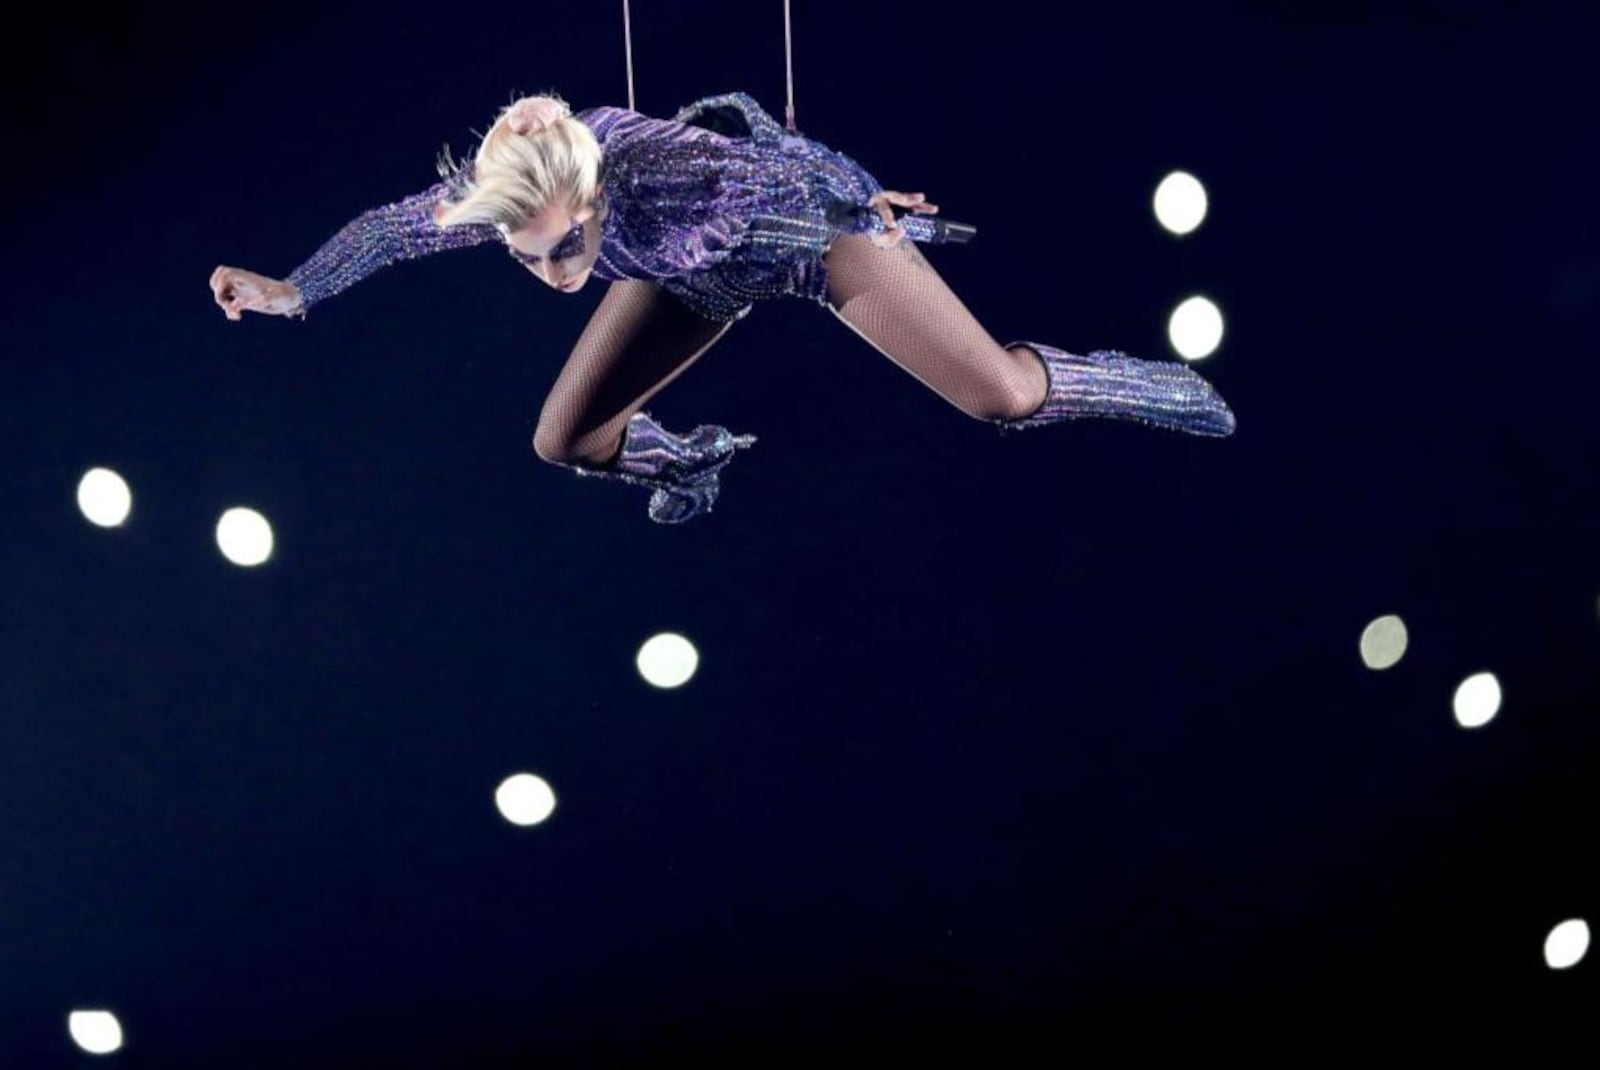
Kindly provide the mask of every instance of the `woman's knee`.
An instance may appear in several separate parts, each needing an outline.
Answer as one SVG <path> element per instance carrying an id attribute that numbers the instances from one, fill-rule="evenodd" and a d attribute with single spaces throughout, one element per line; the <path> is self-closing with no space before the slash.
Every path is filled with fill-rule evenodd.
<path id="1" fill-rule="evenodd" d="M 996 359 L 981 366 L 983 370 L 976 375 L 962 407 L 973 418 L 985 421 L 1024 419 L 1038 411 L 1048 387 L 1048 379 L 1041 362 L 1030 349 L 1020 347 L 1008 350 L 1002 348 Z"/>
<path id="2" fill-rule="evenodd" d="M 1015 360 L 1021 373 L 1010 379 L 1010 410 L 1005 419 L 1025 419 L 1037 413 L 1047 398 L 1050 385 L 1050 375 L 1047 364 L 1041 355 L 1031 347 L 1020 345 L 1005 348 L 1005 352 Z"/>
<path id="3" fill-rule="evenodd" d="M 554 464 L 565 464 L 570 454 L 568 440 L 542 422 L 537 427 L 532 439 L 532 446 L 535 453 L 543 462 Z"/>
<path id="4" fill-rule="evenodd" d="M 971 418 L 987 422 L 1018 419 L 1032 414 L 1039 406 L 1029 403 L 1023 392 L 1006 383 L 989 384 L 957 403 Z"/>

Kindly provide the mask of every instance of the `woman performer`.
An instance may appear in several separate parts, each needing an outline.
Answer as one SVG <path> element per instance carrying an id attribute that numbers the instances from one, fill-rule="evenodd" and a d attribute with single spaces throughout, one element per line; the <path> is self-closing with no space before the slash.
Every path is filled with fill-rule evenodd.
<path id="1" fill-rule="evenodd" d="M 223 265 L 210 278 L 215 300 L 232 321 L 246 311 L 303 317 L 309 308 L 387 265 L 446 249 L 497 241 L 536 278 L 564 293 L 578 292 L 594 277 L 611 283 L 544 402 L 532 444 L 539 457 L 577 472 L 649 487 L 651 520 L 677 524 L 712 509 L 722 468 L 756 439 L 707 424 L 682 437 L 663 429 L 642 408 L 743 318 L 757 300 L 780 296 L 811 298 L 966 415 L 1007 428 L 1030 428 L 1086 416 L 1117 417 L 1209 437 L 1232 434 L 1235 417 L 1208 383 L 1186 366 L 1097 351 L 1082 357 L 1036 341 L 998 345 L 920 253 L 914 242 L 933 239 L 935 206 L 921 194 L 886 190 L 854 160 L 806 137 L 785 132 L 745 93 L 702 98 L 667 121 L 609 105 L 573 113 L 556 94 L 522 98 L 501 111 L 469 165 L 441 159 L 441 181 L 421 193 L 359 215 L 282 281 Z M 913 214 L 897 220 L 894 206 Z"/>

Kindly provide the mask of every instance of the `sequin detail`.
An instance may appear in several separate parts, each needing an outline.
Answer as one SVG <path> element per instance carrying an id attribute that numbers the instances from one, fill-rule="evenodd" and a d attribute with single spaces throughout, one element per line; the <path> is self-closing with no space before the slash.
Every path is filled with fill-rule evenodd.
<path id="1" fill-rule="evenodd" d="M 702 425 L 686 436 L 678 436 L 664 429 L 646 413 L 635 413 L 628 422 L 619 456 L 607 466 L 568 465 L 581 475 L 611 479 L 653 489 L 647 512 L 652 521 L 665 524 L 681 523 L 712 510 L 720 491 L 719 475 L 738 450 L 749 448 L 757 441 L 753 435 L 734 435 L 721 425 Z"/>
<path id="2" fill-rule="evenodd" d="M 743 317 L 757 300 L 794 295 L 826 305 L 826 276 L 820 259 L 840 234 L 883 231 L 883 221 L 866 203 L 883 188 L 858 162 L 813 140 L 786 132 L 745 93 L 733 93 L 699 100 L 670 121 L 652 119 L 618 108 L 595 108 L 579 114 L 606 147 L 601 179 L 613 203 L 595 273 L 602 278 L 654 279 L 704 317 L 719 323 Z M 730 137 L 707 128 L 750 131 L 746 137 Z"/>
<path id="3" fill-rule="evenodd" d="M 446 250 L 462 248 L 502 239 L 497 229 L 491 226 L 475 225 L 440 228 L 431 217 L 435 206 L 453 192 L 451 183 L 441 181 L 423 192 L 361 214 L 342 228 L 287 277 L 301 293 L 301 313 L 389 265 Z"/>
<path id="4" fill-rule="evenodd" d="M 702 99 L 680 111 L 674 120 L 655 119 L 623 108 L 604 106 L 578 112 L 575 117 L 590 127 L 602 147 L 600 198 L 607 205 L 594 275 L 604 280 L 635 279 L 655 281 L 703 317 L 718 323 L 744 317 L 756 301 L 781 296 L 803 297 L 826 307 L 826 277 L 822 257 L 835 239 L 844 233 L 882 233 L 886 224 L 866 203 L 883 188 L 858 162 L 811 139 L 786 132 L 745 93 L 731 93 Z M 503 240 L 497 228 L 481 225 L 439 228 L 431 216 L 437 202 L 461 195 L 461 177 L 365 213 L 341 229 L 288 277 L 301 291 L 303 311 L 393 263 L 440 251 Z M 930 221 L 909 216 L 901 221 L 911 240 L 929 240 Z"/>
<path id="5" fill-rule="evenodd" d="M 1030 341 L 1007 344 L 1007 350 L 1026 345 L 1040 355 L 1047 369 L 1049 381 L 1046 399 L 1036 413 L 1024 419 L 994 421 L 1003 429 L 1024 429 L 1048 425 L 1067 419 L 1087 417 L 1119 418 L 1195 435 L 1221 437 L 1233 434 L 1236 426 L 1235 416 L 1211 384 L 1186 365 L 1137 359 L 1115 351 L 1095 351 L 1082 356 Z"/>

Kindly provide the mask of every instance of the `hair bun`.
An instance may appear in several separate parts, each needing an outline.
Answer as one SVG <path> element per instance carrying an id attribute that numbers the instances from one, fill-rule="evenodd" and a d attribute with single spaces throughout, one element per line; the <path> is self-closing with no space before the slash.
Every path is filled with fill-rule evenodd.
<path id="1" fill-rule="evenodd" d="M 517 101 L 506 110 L 505 119 L 509 130 L 514 134 L 527 135 L 538 133 L 571 114 L 570 110 L 564 102 L 547 97 L 527 97 Z"/>

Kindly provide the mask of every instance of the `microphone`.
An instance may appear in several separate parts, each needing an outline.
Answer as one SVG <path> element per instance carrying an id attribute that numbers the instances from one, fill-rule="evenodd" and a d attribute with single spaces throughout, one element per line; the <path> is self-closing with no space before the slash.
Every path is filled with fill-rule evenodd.
<path id="1" fill-rule="evenodd" d="M 897 220 L 909 239 L 920 242 L 938 244 L 967 244 L 976 236 L 976 228 L 972 225 L 925 215 L 909 215 Z"/>
<path id="2" fill-rule="evenodd" d="M 976 236 L 976 226 L 938 217 L 920 214 L 908 214 L 897 218 L 897 222 L 905 232 L 907 239 L 921 243 L 934 244 L 967 244 Z M 843 228 L 847 228 L 875 215 L 872 210 L 858 206 L 841 204 L 830 207 L 826 214 L 830 222 Z"/>

